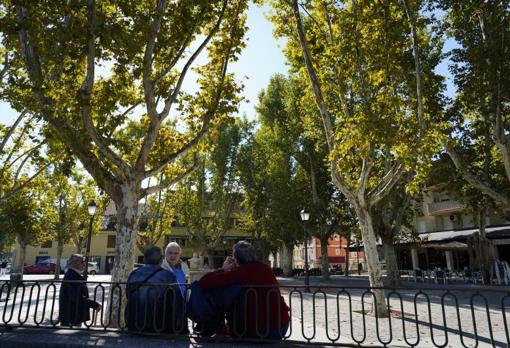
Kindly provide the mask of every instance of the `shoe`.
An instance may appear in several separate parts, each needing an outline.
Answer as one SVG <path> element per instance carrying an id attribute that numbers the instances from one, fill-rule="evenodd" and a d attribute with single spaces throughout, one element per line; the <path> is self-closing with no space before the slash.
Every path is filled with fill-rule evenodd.
<path id="1" fill-rule="evenodd" d="M 210 337 L 213 340 L 217 342 L 221 342 L 228 343 L 233 341 L 234 340 L 231 334 L 230 328 L 227 323 L 220 331 L 219 331 Z"/>

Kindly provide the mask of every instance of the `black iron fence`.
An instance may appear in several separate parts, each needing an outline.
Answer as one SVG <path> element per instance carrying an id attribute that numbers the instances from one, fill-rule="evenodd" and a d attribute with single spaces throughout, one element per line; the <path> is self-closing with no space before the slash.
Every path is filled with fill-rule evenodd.
<path id="1" fill-rule="evenodd" d="M 84 283 L 47 280 L 17 282 L 0 281 L 0 328 L 30 327 L 55 329 L 72 327 L 81 330 L 122 331 L 156 335 L 167 334 L 198 338 L 253 340 L 264 340 L 350 346 L 479 347 L 510 347 L 510 335 L 508 319 L 510 308 L 510 288 L 421 288 L 381 289 L 361 287 L 312 287 L 310 293 L 298 286 L 282 286 L 278 289 L 264 286 L 223 289 L 215 293 L 206 293 L 206 300 L 200 298 L 196 288 L 187 285 L 185 289 L 170 284 L 123 284 L 107 282 L 86 282 L 90 300 L 83 291 Z M 384 291 L 385 307 L 388 311 L 388 316 L 375 315 L 377 304 L 375 293 L 380 290 Z M 280 300 L 280 291 L 284 301 Z"/>

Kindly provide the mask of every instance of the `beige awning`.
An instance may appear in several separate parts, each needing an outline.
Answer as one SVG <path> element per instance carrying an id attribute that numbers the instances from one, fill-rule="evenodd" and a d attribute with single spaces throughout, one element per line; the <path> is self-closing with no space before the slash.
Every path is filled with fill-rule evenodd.
<path id="1" fill-rule="evenodd" d="M 436 243 L 425 243 L 420 246 L 423 248 L 431 248 L 443 250 L 460 250 L 467 249 L 468 247 L 466 243 L 464 243 L 456 241 L 450 241 L 452 242 Z"/>

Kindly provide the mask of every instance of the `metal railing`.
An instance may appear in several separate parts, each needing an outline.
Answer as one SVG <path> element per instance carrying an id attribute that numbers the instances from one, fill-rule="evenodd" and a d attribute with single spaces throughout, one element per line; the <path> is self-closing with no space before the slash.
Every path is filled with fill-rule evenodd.
<path id="1" fill-rule="evenodd" d="M 218 322 L 227 320 L 231 338 L 242 340 L 273 340 L 283 342 L 348 346 L 391 346 L 480 347 L 484 346 L 503 347 L 510 346 L 510 334 L 508 320 L 510 309 L 510 288 L 487 289 L 453 288 L 403 288 L 399 289 L 331 286 L 311 287 L 311 293 L 306 293 L 301 286 L 282 286 L 278 288 L 264 286 L 242 287 L 232 304 L 223 305 L 220 311 L 216 311 Z M 0 281 L 0 328 L 28 327 L 58 329 L 71 327 L 80 330 L 121 331 L 153 334 L 167 334 L 195 337 L 210 336 L 213 332 L 202 323 L 189 319 L 197 316 L 190 314 L 190 303 L 182 300 L 179 286 L 167 284 L 140 284 L 126 288 L 126 284 L 106 282 L 86 282 L 91 300 L 102 305 L 103 310 L 99 312 L 90 310 L 91 316 L 82 323 L 68 322 L 66 326 L 62 325 L 62 308 L 66 306 L 68 314 L 80 310 L 74 301 L 74 307 L 63 305 L 67 299 L 60 297 L 63 281 L 45 280 L 14 282 Z M 384 318 L 373 315 L 378 302 L 374 293 L 379 290 L 384 290 L 386 308 L 390 315 Z M 287 329 L 281 309 L 281 302 L 275 305 L 274 299 L 281 295 L 289 308 L 290 321 Z M 269 333 L 276 327 L 283 330 L 281 339 L 277 339 Z M 156 298 L 154 302 L 131 304 L 138 298 Z M 189 298 L 191 292 L 189 286 L 184 297 Z M 65 282 L 79 286 L 85 283 Z M 115 299 L 119 299 L 120 305 L 115 305 Z"/>

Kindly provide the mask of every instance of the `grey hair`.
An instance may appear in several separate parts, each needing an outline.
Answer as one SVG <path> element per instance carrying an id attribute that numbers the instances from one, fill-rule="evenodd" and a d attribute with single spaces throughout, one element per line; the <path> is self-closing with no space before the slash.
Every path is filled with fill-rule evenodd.
<path id="1" fill-rule="evenodd" d="M 161 248 L 157 247 L 156 245 L 145 250 L 144 255 L 144 261 L 146 264 L 150 264 L 154 265 L 160 263 L 162 258 L 162 252 Z"/>
<path id="2" fill-rule="evenodd" d="M 168 244 L 165 249 L 165 256 L 167 252 L 171 247 L 177 247 L 179 250 L 180 251 L 182 250 L 181 246 L 177 243 L 175 242 L 172 242 L 168 243 Z"/>
<path id="3" fill-rule="evenodd" d="M 73 264 L 79 262 L 83 261 L 84 260 L 84 256 L 81 254 L 72 254 L 67 261 L 66 266 L 68 267 Z"/>
<path id="4" fill-rule="evenodd" d="M 252 262 L 256 260 L 256 255 L 255 250 L 252 244 L 246 241 L 238 241 L 234 246 L 233 251 L 233 255 L 239 264 L 244 264 Z"/>

